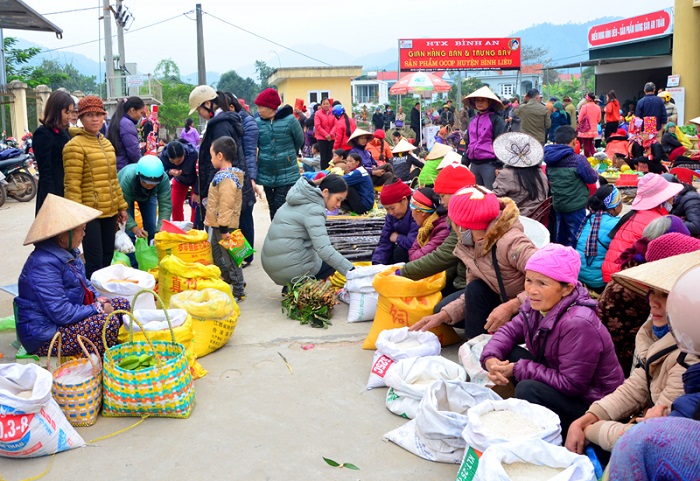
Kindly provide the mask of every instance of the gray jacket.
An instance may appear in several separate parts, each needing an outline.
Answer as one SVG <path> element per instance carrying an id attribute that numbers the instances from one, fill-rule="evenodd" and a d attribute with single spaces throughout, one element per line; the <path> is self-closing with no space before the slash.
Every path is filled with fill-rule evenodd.
<path id="1" fill-rule="evenodd" d="M 302 176 L 292 187 L 287 195 L 285 204 L 278 210 L 266 236 L 261 254 L 262 267 L 271 279 L 278 285 L 285 285 L 297 277 L 305 275 L 313 276 L 319 272 L 323 260 L 344 275 L 353 267 L 352 263 L 335 250 L 331 244 L 326 228 L 326 206 L 320 190 Z"/>

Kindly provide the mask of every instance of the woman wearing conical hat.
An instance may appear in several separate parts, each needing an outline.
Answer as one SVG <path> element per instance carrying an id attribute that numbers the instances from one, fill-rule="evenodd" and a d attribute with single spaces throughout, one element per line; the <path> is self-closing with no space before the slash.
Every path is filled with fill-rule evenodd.
<path id="1" fill-rule="evenodd" d="M 100 216 L 100 211 L 49 193 L 25 239 L 24 245 L 34 244 L 35 248 L 26 261 L 18 282 L 19 295 L 15 299 L 18 309 L 16 323 L 19 340 L 30 354 L 47 355 L 51 339 L 59 330 L 62 335 L 62 354 L 69 356 L 81 355 L 82 351 L 77 342 L 78 334 L 94 342 L 102 356 L 105 348 L 102 339 L 103 326 L 111 312 L 120 309 L 130 310 L 129 302 L 123 298 L 104 299 L 92 286 L 86 277 L 84 264 L 80 258 L 79 247 L 84 237 L 86 224 Z M 117 343 L 117 336 L 121 321 L 118 316 L 110 320 L 106 333 L 107 345 L 111 346 Z"/>

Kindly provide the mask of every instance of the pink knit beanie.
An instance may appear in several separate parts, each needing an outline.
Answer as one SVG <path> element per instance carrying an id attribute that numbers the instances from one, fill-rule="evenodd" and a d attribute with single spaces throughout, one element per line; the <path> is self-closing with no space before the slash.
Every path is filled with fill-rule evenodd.
<path id="1" fill-rule="evenodd" d="M 465 229 L 482 230 L 487 229 L 488 225 L 492 221 L 499 215 L 500 209 L 499 201 L 495 194 L 487 190 L 473 187 L 468 187 L 457 191 L 451 199 L 448 206 L 448 216 L 455 224 Z"/>
<path id="2" fill-rule="evenodd" d="M 693 252 L 700 250 L 700 240 L 681 233 L 667 233 L 649 242 L 646 254 L 646 262 L 652 262 L 658 260 L 663 259 L 677 255 Z"/>
<path id="3" fill-rule="evenodd" d="M 545 246 L 531 256 L 526 265 L 525 269 L 536 272 L 561 282 L 576 285 L 578 278 L 581 265 L 580 255 L 573 248 L 553 243 Z"/>

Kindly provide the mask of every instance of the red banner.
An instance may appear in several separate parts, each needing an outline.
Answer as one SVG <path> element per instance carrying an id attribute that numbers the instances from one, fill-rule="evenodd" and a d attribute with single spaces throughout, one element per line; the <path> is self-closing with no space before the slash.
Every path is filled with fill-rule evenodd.
<path id="1" fill-rule="evenodd" d="M 621 43 L 632 42 L 656 37 L 665 35 L 669 35 L 673 33 L 673 13 L 672 9 L 667 9 L 647 14 L 591 27 L 588 34 L 588 43 L 590 48 L 604 47 Z"/>
<path id="2" fill-rule="evenodd" d="M 399 39 L 400 72 L 463 70 L 500 70 L 519 69 L 521 64 L 521 47 L 520 38 L 486 38 L 456 39 Z"/>

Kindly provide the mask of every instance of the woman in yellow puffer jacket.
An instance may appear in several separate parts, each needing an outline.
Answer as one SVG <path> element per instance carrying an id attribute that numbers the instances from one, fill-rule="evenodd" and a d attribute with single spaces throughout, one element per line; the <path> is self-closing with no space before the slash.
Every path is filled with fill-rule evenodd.
<path id="1" fill-rule="evenodd" d="M 100 133 L 106 114 L 102 100 L 95 96 L 86 96 L 78 103 L 78 116 L 84 128 L 70 128 L 70 134 L 72 138 L 65 146 L 63 151 L 65 198 L 101 211 L 102 216 L 86 224 L 83 246 L 87 279 L 91 278 L 93 272 L 109 265 L 112 259 L 117 222 L 125 223 L 127 219 L 127 208 L 117 176 L 115 150 L 111 143 Z"/>

